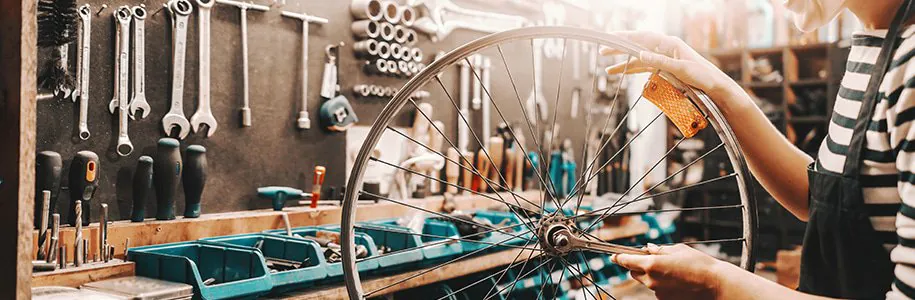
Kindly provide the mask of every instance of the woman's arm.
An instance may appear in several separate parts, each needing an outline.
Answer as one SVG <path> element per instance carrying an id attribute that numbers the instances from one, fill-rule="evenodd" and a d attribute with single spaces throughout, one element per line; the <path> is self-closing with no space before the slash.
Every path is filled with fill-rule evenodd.
<path id="1" fill-rule="evenodd" d="M 633 57 L 628 64 L 622 63 L 608 68 L 607 73 L 642 73 L 660 69 L 671 73 L 682 81 L 707 93 L 720 109 L 731 126 L 744 153 L 751 171 L 770 194 L 797 217 L 806 221 L 808 213 L 808 185 L 806 168 L 813 160 L 787 140 L 769 121 L 742 87 L 678 38 L 651 32 L 618 32 L 614 34 L 629 40 L 649 50 L 641 52 L 638 57 Z M 602 49 L 602 54 L 617 54 L 620 52 L 610 49 Z"/>
<path id="2" fill-rule="evenodd" d="M 746 271 L 732 264 L 715 259 L 697 250 L 682 244 L 662 247 L 651 244 L 646 248 L 653 255 L 631 255 L 619 254 L 612 257 L 614 262 L 630 270 L 633 278 L 654 290 L 658 299 L 795 299 L 799 300 L 814 299 L 830 299 L 801 293 L 790 289 Z"/>

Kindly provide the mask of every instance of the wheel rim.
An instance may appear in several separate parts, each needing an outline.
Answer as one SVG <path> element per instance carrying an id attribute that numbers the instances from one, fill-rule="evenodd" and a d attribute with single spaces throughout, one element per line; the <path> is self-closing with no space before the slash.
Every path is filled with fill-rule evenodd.
<path id="1" fill-rule="evenodd" d="M 385 131 L 394 129 L 388 126 L 407 104 L 417 105 L 409 96 L 427 84 L 434 81 L 444 70 L 457 64 L 469 56 L 482 50 L 521 40 L 548 39 L 563 39 L 563 58 L 568 40 L 584 41 L 617 49 L 636 57 L 642 48 L 613 34 L 578 28 L 558 26 L 554 27 L 529 27 L 497 33 L 482 37 L 457 48 L 440 57 L 406 83 L 395 95 L 378 116 L 357 155 L 352 168 L 344 197 L 341 221 L 341 241 L 345 284 L 351 299 L 361 299 L 368 296 L 363 289 L 355 252 L 355 232 L 358 197 L 362 190 L 365 171 L 372 153 Z M 738 242 L 742 243 L 740 266 L 752 272 L 755 261 L 753 246 L 757 226 L 755 201 L 750 183 L 750 174 L 734 135 L 721 113 L 706 94 L 684 84 L 668 73 L 661 72 L 661 76 L 685 93 L 702 111 L 706 116 L 722 143 L 693 162 L 698 161 L 710 153 L 720 148 L 725 149 L 733 171 L 728 177 L 734 177 L 740 196 L 740 206 L 743 224 L 742 229 L 743 233 Z M 635 198 L 636 202 L 643 196 L 653 196 L 657 194 L 644 195 L 671 178 L 674 174 Z M 600 215 L 603 216 L 617 206 L 618 201 Z M 368 295 L 377 295 L 380 290 L 368 291 Z M 565 260 L 567 268 L 575 265 Z M 538 145 L 537 149 L 540 153 L 543 145 Z M 506 203 L 510 210 L 515 211 L 510 204 Z M 489 95 L 495 106 L 495 98 Z M 475 80 L 480 76 L 474 72 Z M 550 184 L 544 184 L 547 191 Z M 554 259 L 553 266 L 559 264 Z M 579 270 L 578 275 L 586 275 Z M 701 185 L 704 181 L 691 186 Z M 561 72 L 560 87 L 557 91 L 561 91 Z M 677 172 L 685 170 L 688 165 Z M 546 267 L 546 263 L 538 267 Z"/>

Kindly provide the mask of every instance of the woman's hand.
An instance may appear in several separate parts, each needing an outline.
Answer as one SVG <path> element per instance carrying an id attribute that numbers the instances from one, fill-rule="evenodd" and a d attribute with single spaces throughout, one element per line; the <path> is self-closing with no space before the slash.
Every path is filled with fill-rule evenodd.
<path id="1" fill-rule="evenodd" d="M 697 250 L 682 244 L 661 247 L 650 243 L 647 247 L 650 255 L 638 255 L 618 254 L 613 256 L 612 260 L 619 265 L 630 270 L 632 277 L 654 291 L 659 299 L 716 299 L 719 294 L 720 279 L 717 266 L 722 262 Z"/>
<path id="2" fill-rule="evenodd" d="M 720 69 L 694 50 L 679 38 L 653 32 L 635 31 L 623 31 L 611 33 L 649 50 L 640 52 L 637 57 L 631 57 L 628 63 L 624 62 L 608 67 L 605 71 L 610 74 L 626 73 L 627 74 L 651 72 L 660 69 L 670 73 L 687 84 L 702 90 L 714 100 L 719 107 L 730 106 L 729 104 L 750 104 L 750 98 L 738 83 L 724 73 Z M 623 54 L 618 50 L 604 47 L 601 51 L 601 55 Z M 743 103 L 735 103 L 731 101 L 743 101 Z"/>

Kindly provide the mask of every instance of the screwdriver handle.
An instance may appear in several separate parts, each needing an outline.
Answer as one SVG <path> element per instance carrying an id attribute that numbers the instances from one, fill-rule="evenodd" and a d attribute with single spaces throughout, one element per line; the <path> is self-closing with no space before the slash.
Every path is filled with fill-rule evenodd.
<path id="1" fill-rule="evenodd" d="M 320 199 L 321 191 L 325 176 L 326 172 L 326 168 L 323 166 L 316 166 L 314 170 L 313 182 L 312 191 L 312 197 L 310 205 L 311 208 L 316 208 L 317 204 Z"/>
<path id="2" fill-rule="evenodd" d="M 157 205 L 156 220 L 171 220 L 175 219 L 175 198 L 183 167 L 180 153 L 178 140 L 171 138 L 161 138 L 157 144 L 157 151 L 153 166 L 154 184 L 157 197 Z"/>
<path id="3" fill-rule="evenodd" d="M 182 176 L 182 182 L 184 187 L 185 199 L 185 209 L 184 216 L 187 218 L 196 218 L 200 216 L 201 212 L 201 200 L 207 176 L 206 168 L 207 170 L 206 150 L 203 146 L 197 145 L 190 145 L 185 152 L 184 168 Z"/>
<path id="4" fill-rule="evenodd" d="M 99 159 L 96 153 L 84 150 L 76 153 L 71 162 L 69 176 L 69 188 L 71 201 L 68 219 L 68 223 L 72 226 L 76 226 L 76 216 L 74 213 L 77 201 L 80 201 L 82 213 L 81 212 L 82 225 L 88 226 L 90 218 L 90 201 L 94 194 L 98 186 Z"/>
<path id="5" fill-rule="evenodd" d="M 133 179 L 133 204 L 131 218 L 131 222 L 142 222 L 145 218 L 145 209 L 147 200 L 153 188 L 153 166 L 154 162 L 151 156 L 140 156 Z"/>
<path id="6" fill-rule="evenodd" d="M 52 151 L 43 151 L 38 153 L 36 160 L 36 175 L 35 179 L 36 184 L 35 219 L 35 228 L 38 229 L 41 221 L 38 217 L 41 213 L 43 198 L 42 191 L 50 191 L 49 210 L 49 216 L 56 210 L 61 178 L 62 166 L 62 160 L 59 153 Z"/>

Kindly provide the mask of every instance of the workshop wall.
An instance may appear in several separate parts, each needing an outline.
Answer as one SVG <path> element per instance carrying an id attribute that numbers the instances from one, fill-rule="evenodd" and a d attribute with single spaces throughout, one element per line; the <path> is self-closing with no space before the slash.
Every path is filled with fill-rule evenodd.
<path id="1" fill-rule="evenodd" d="M 285 5 L 274 5 L 269 12 L 247 11 L 252 127 L 241 127 L 239 109 L 242 104 L 242 67 L 239 8 L 218 4 L 212 8 L 211 31 L 211 106 L 219 126 L 212 137 L 191 133 L 181 144 L 181 149 L 196 143 L 207 148 L 208 180 L 203 195 L 203 213 L 270 208 L 270 201 L 256 197 L 256 187 L 271 185 L 310 188 L 313 167 L 320 164 L 329 168 L 324 188 L 343 186 L 345 174 L 345 134 L 323 130 L 318 121 L 319 95 L 326 45 L 343 41 L 347 46 L 340 52 L 339 67 L 341 91 L 351 101 L 362 125 L 370 125 L 387 102 L 377 98 L 356 98 L 352 92 L 353 85 L 366 84 L 400 87 L 406 79 L 366 75 L 362 70 L 364 60 L 355 58 L 352 52 L 350 1 L 286 1 Z M 64 160 L 63 174 L 67 174 L 70 159 L 77 151 L 90 150 L 100 155 L 99 189 L 92 201 L 92 221 L 98 220 L 98 203 L 109 203 L 111 220 L 128 220 L 132 203 L 131 184 L 137 160 L 142 155 L 154 156 L 156 141 L 164 136 L 162 118 L 169 108 L 171 81 L 171 18 L 167 10 L 161 10 L 164 0 L 105 1 L 91 0 L 77 3 L 90 3 L 94 12 L 106 3 L 108 7 L 92 17 L 91 75 L 88 123 L 92 137 L 83 142 L 77 136 L 78 105 L 66 100 L 55 99 L 38 101 L 38 151 L 50 150 L 59 152 Z M 148 118 L 129 121 L 129 136 L 135 148 L 130 156 L 120 157 L 114 152 L 117 136 L 117 115 L 108 113 L 108 104 L 112 97 L 115 22 L 111 14 L 121 5 L 135 5 L 146 4 L 149 16 L 146 20 L 146 70 L 147 98 L 152 108 Z M 582 76 L 578 82 L 572 81 L 567 61 L 558 120 L 562 137 L 572 139 L 576 153 L 581 153 L 585 104 L 590 94 L 591 76 Z M 309 30 L 308 95 L 312 129 L 298 130 L 295 123 L 301 100 L 301 21 L 279 16 L 281 10 L 305 13 L 329 19 L 329 25 L 311 24 Z M 516 95 L 497 51 L 490 49 L 483 53 L 492 58 L 493 97 L 510 121 L 522 122 Z M 184 103 L 184 113 L 189 119 L 197 107 L 198 80 L 197 5 L 189 21 Z M 513 43 L 503 46 L 521 99 L 526 99 L 532 87 L 529 43 Z M 435 106 L 434 117 L 446 124 L 449 139 L 455 140 L 457 116 L 448 99 L 436 83 L 425 86 L 432 96 L 426 100 Z M 422 33 L 417 46 L 423 49 L 427 65 L 439 50 L 447 51 L 483 34 L 457 29 L 443 41 L 432 43 Z M 556 98 L 559 59 L 544 59 L 544 97 L 551 108 Z M 583 88 L 578 120 L 570 120 L 568 100 L 574 86 Z M 442 74 L 443 81 L 456 101 L 458 96 L 457 67 Z M 589 14 L 569 10 L 569 23 L 587 23 Z M 67 191 L 61 190 L 57 211 L 66 211 L 70 201 Z M 154 194 L 147 202 L 147 217 L 153 217 L 156 203 Z M 542 19 L 542 13 L 531 11 L 506 12 L 526 15 L 533 20 Z M 406 111 L 397 125 L 409 126 L 412 116 Z M 184 211 L 183 191 L 179 190 L 176 212 Z M 502 121 L 493 110 L 493 128 Z M 471 1 L 466 7 L 492 8 Z M 587 56 L 582 53 L 582 70 L 587 71 Z M 47 58 L 47 53 L 41 53 L 39 67 Z M 70 48 L 72 58 L 76 56 L 75 42 Z M 253 1 L 258 4 L 271 5 L 273 1 Z M 533 145 L 530 134 L 525 131 L 529 144 Z M 68 186 L 65 175 L 61 187 Z"/>

